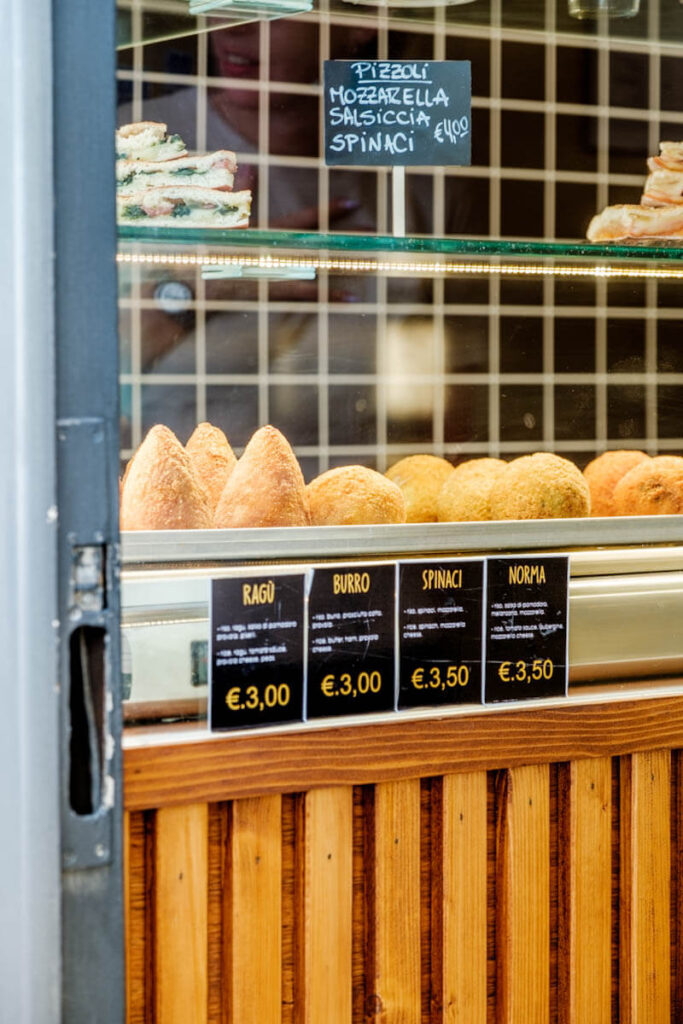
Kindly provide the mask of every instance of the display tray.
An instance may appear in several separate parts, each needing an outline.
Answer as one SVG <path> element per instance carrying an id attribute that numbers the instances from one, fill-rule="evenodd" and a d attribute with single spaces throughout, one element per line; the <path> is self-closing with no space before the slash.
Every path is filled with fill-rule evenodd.
<path id="1" fill-rule="evenodd" d="M 306 527 L 173 531 L 130 531 L 122 534 L 122 559 L 124 565 L 145 564 L 183 564 L 201 562 L 227 562 L 368 557 L 392 554 L 447 553 L 516 550 L 542 550 L 673 543 L 683 543 L 683 516 L 652 516 L 545 520 L 318 527 Z"/>

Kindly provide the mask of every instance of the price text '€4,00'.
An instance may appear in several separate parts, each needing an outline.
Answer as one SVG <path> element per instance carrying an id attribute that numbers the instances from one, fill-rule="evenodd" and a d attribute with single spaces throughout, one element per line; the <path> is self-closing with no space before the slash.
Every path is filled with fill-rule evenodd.
<path id="1" fill-rule="evenodd" d="M 529 663 L 522 660 L 518 661 L 503 661 L 498 670 L 498 676 L 504 682 L 511 682 L 530 683 L 542 680 L 550 680 L 554 672 L 554 665 L 551 659 L 536 659 Z"/>
<path id="2" fill-rule="evenodd" d="M 251 685 L 244 687 L 238 685 L 230 687 L 225 696 L 225 705 L 232 711 L 248 710 L 261 712 L 278 707 L 287 707 L 291 698 L 290 686 L 284 682 L 279 684 L 268 684 L 261 688 L 255 685 Z"/>

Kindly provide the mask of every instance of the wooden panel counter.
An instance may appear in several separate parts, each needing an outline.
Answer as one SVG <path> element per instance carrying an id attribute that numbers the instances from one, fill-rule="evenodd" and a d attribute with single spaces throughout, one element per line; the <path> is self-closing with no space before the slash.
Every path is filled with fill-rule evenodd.
<path id="1" fill-rule="evenodd" d="M 128 1024 L 610 1024 L 663 1024 L 683 1019 L 683 956 L 679 950 L 682 829 L 683 680 L 595 689 L 579 688 L 568 700 L 482 708 L 440 717 L 402 713 L 378 722 L 211 736 L 200 725 L 129 728 L 125 738 Z"/>

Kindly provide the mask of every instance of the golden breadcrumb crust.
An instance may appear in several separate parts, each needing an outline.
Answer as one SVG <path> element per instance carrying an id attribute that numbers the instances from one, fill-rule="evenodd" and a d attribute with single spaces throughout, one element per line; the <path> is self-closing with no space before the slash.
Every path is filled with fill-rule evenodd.
<path id="1" fill-rule="evenodd" d="M 406 523 L 406 503 L 400 487 L 376 471 L 362 466 L 352 465 L 328 470 L 309 483 L 307 489 L 313 525 L 344 525 Z"/>
<path id="2" fill-rule="evenodd" d="M 466 461 L 456 466 L 453 473 L 444 484 L 437 501 L 437 517 L 439 521 L 483 521 L 491 519 L 490 494 L 495 481 L 507 465 L 504 460 L 493 458 L 479 458 Z"/>
<path id="3" fill-rule="evenodd" d="M 200 484 L 204 488 L 212 512 L 215 510 L 228 478 L 237 463 L 236 457 L 223 431 L 207 422 L 202 422 L 195 428 L 186 445 L 186 450 L 189 456 Z"/>
<path id="4" fill-rule="evenodd" d="M 583 472 L 591 494 L 591 516 L 613 516 L 617 514 L 614 498 L 614 489 L 623 476 L 636 465 L 650 458 L 647 454 L 638 450 L 614 450 L 604 452 L 586 465 Z"/>
<path id="5" fill-rule="evenodd" d="M 215 511 L 215 527 L 266 527 L 305 526 L 310 524 L 310 515 L 304 480 L 299 464 L 286 438 L 274 426 L 266 425 L 255 432 L 227 480 Z"/>
<path id="6" fill-rule="evenodd" d="M 581 472 L 575 464 L 559 456 L 548 453 L 536 453 L 512 460 L 495 480 L 490 497 L 492 519 L 516 520 L 583 517 L 590 514 L 590 494 L 588 486 Z"/>
<path id="7" fill-rule="evenodd" d="M 205 494 L 196 477 L 189 456 L 173 432 L 163 425 L 155 425 L 149 432 L 126 469 L 122 486 L 121 507 L 121 530 L 194 529 L 212 528 L 212 518 Z"/>
<path id="8" fill-rule="evenodd" d="M 614 498 L 617 514 L 622 515 L 648 515 L 679 514 L 683 512 L 683 458 L 676 456 L 658 456 L 640 463 L 627 472 L 615 487 Z"/>
<path id="9" fill-rule="evenodd" d="M 428 454 L 419 454 L 401 459 L 389 468 L 385 475 L 390 480 L 401 488 L 406 504 L 407 522 L 434 522 L 437 518 L 437 499 L 444 485 L 453 472 L 453 465 L 445 459 Z"/>

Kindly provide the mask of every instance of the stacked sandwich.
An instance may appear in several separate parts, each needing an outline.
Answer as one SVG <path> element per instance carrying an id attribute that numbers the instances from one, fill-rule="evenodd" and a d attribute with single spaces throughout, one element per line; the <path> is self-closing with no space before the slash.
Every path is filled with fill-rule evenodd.
<path id="1" fill-rule="evenodd" d="M 182 138 L 178 134 L 168 135 L 166 124 L 152 122 L 140 122 L 120 127 L 116 133 L 117 220 L 121 223 L 151 224 L 155 226 L 248 227 L 251 202 L 251 191 L 232 192 L 236 167 L 235 153 L 225 150 L 202 155 L 189 156 Z"/>
<path id="2" fill-rule="evenodd" d="M 640 204 L 626 204 L 610 206 L 591 219 L 586 236 L 593 242 L 639 240 L 644 239 L 683 240 L 683 142 L 660 142 L 660 155 L 648 158 L 649 172 Z"/>

